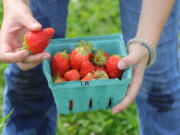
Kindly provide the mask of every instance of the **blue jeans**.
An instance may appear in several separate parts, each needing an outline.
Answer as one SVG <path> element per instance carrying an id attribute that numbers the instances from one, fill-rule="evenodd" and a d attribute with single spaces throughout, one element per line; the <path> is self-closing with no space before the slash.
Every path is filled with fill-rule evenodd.
<path id="1" fill-rule="evenodd" d="M 178 19 L 177 15 L 178 11 L 178 4 L 179 0 L 177 0 L 172 12 L 164 29 L 159 43 L 157 49 L 158 54 L 156 63 L 151 67 L 146 69 L 142 87 L 136 99 L 137 109 L 139 118 L 140 130 L 141 135 L 180 135 L 180 130 L 179 126 L 180 124 L 180 104 L 179 100 L 180 94 L 180 79 L 179 64 L 177 54 L 177 49 Z M 3 135 L 55 135 L 56 129 L 57 112 L 51 92 L 48 87 L 45 79 L 42 73 L 41 65 L 29 71 L 24 72 L 19 69 L 16 64 L 9 64 L 9 65 L 5 72 L 6 84 L 6 88 L 4 94 L 4 105 L 3 114 L 6 115 L 14 107 L 14 112 L 10 118 L 7 125 L 3 131 Z M 66 21 L 68 1 L 66 0 L 31 0 L 31 9 L 36 19 L 45 27 L 51 27 L 55 28 L 56 32 L 55 38 L 61 37 L 65 37 Z M 141 4 L 141 0 L 120 0 L 120 13 L 124 38 L 125 42 L 134 37 L 136 32 Z"/>
<path id="2" fill-rule="evenodd" d="M 157 60 L 153 66 L 146 69 L 144 76 L 143 82 L 139 93 L 136 98 L 137 112 L 139 117 L 140 133 L 142 135 L 180 135 L 180 130 L 179 126 L 180 124 L 180 70 L 178 56 L 178 22 L 179 18 L 178 13 L 180 13 L 178 8 L 180 7 L 180 1 L 176 0 L 176 2 L 169 17 L 161 36 L 159 43 L 157 47 Z M 134 37 L 137 27 L 137 23 L 139 15 L 140 10 L 141 0 L 119 0 L 121 1 L 120 5 L 120 9 L 122 25 L 122 29 L 124 37 L 126 43 L 130 38 Z M 137 8 L 137 4 L 139 5 Z"/>
<path id="3" fill-rule="evenodd" d="M 45 78 L 42 72 L 42 64 L 33 69 L 29 71 L 24 72 L 18 68 L 17 64 L 9 64 L 7 69 L 5 70 L 6 88 L 5 86 L 4 98 L 3 115 L 7 115 L 14 107 L 14 112 L 8 121 L 8 125 L 4 129 L 2 135 L 56 135 L 57 112 L 53 97 L 51 92 L 48 86 Z M 56 32 L 53 38 L 59 38 L 65 37 L 66 23 L 67 12 L 68 4 L 68 0 L 31 0 L 30 6 L 35 18 L 41 23 L 43 27 L 53 27 Z"/>

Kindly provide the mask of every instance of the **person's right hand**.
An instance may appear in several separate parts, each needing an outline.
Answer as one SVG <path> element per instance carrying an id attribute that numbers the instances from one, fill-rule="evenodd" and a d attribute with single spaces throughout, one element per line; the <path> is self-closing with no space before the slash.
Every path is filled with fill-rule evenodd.
<path id="1" fill-rule="evenodd" d="M 32 14 L 29 8 L 24 2 L 23 0 L 12 0 L 14 1 L 8 0 L 4 0 L 3 5 L 4 3 L 4 16 L 2 25 L 0 33 L 0 60 L 5 63 L 18 63 L 18 66 L 23 70 L 28 70 L 36 66 L 44 60 L 50 57 L 50 54 L 46 52 L 43 52 L 36 55 L 30 55 L 27 50 L 18 50 L 18 48 L 22 47 L 22 43 L 23 35 L 29 30 L 36 31 L 41 29 L 41 24 L 33 18 Z"/>

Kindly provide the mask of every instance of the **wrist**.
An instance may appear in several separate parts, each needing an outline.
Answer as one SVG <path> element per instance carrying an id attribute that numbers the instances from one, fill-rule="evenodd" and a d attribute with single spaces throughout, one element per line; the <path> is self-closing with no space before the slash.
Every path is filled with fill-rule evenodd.
<path id="1" fill-rule="evenodd" d="M 144 52 L 144 56 L 148 56 L 146 55 L 148 54 L 149 58 L 147 65 L 148 66 L 149 66 L 153 65 L 156 59 L 156 49 L 153 44 L 149 41 L 145 39 L 141 38 L 132 38 L 134 39 L 130 39 L 127 44 L 127 49 L 129 49 L 129 46 L 135 43 L 140 44 L 140 46 L 144 48 L 145 49 L 146 49 L 146 51 L 144 50 L 145 54 Z M 149 52 L 147 54 L 147 50 Z"/>
<path id="2" fill-rule="evenodd" d="M 4 10 L 6 10 L 11 7 L 16 5 L 24 5 L 29 6 L 29 0 L 12 0 L 14 1 L 10 0 L 2 0 L 3 6 L 4 6 Z M 12 5 L 13 6 L 11 6 L 11 5 Z"/>
<path id="3" fill-rule="evenodd" d="M 136 33 L 135 39 L 136 38 L 146 40 L 148 42 L 150 42 L 152 47 L 155 48 L 156 48 L 158 43 L 159 37 L 158 35 L 152 35 L 151 33 L 147 33 L 139 31 Z"/>

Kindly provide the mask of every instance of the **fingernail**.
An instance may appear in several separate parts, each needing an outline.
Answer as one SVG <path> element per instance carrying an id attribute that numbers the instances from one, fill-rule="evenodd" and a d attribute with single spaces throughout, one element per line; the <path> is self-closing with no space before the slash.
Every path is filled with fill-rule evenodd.
<path id="1" fill-rule="evenodd" d="M 50 57 L 46 55 L 42 57 L 43 61 L 45 59 L 48 59 Z"/>
<path id="2" fill-rule="evenodd" d="M 124 61 L 120 61 L 118 64 L 118 68 L 122 70 L 126 69 L 127 67 L 125 66 L 127 66 L 125 62 Z"/>

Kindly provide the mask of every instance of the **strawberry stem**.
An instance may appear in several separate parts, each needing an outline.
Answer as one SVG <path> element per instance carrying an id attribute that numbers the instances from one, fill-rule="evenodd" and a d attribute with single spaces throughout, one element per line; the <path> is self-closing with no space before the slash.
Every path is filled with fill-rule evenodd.
<path id="1" fill-rule="evenodd" d="M 19 47 L 19 50 L 28 50 L 31 55 L 32 53 L 29 49 L 25 41 L 25 39 L 23 39 L 23 45 L 20 49 Z"/>

